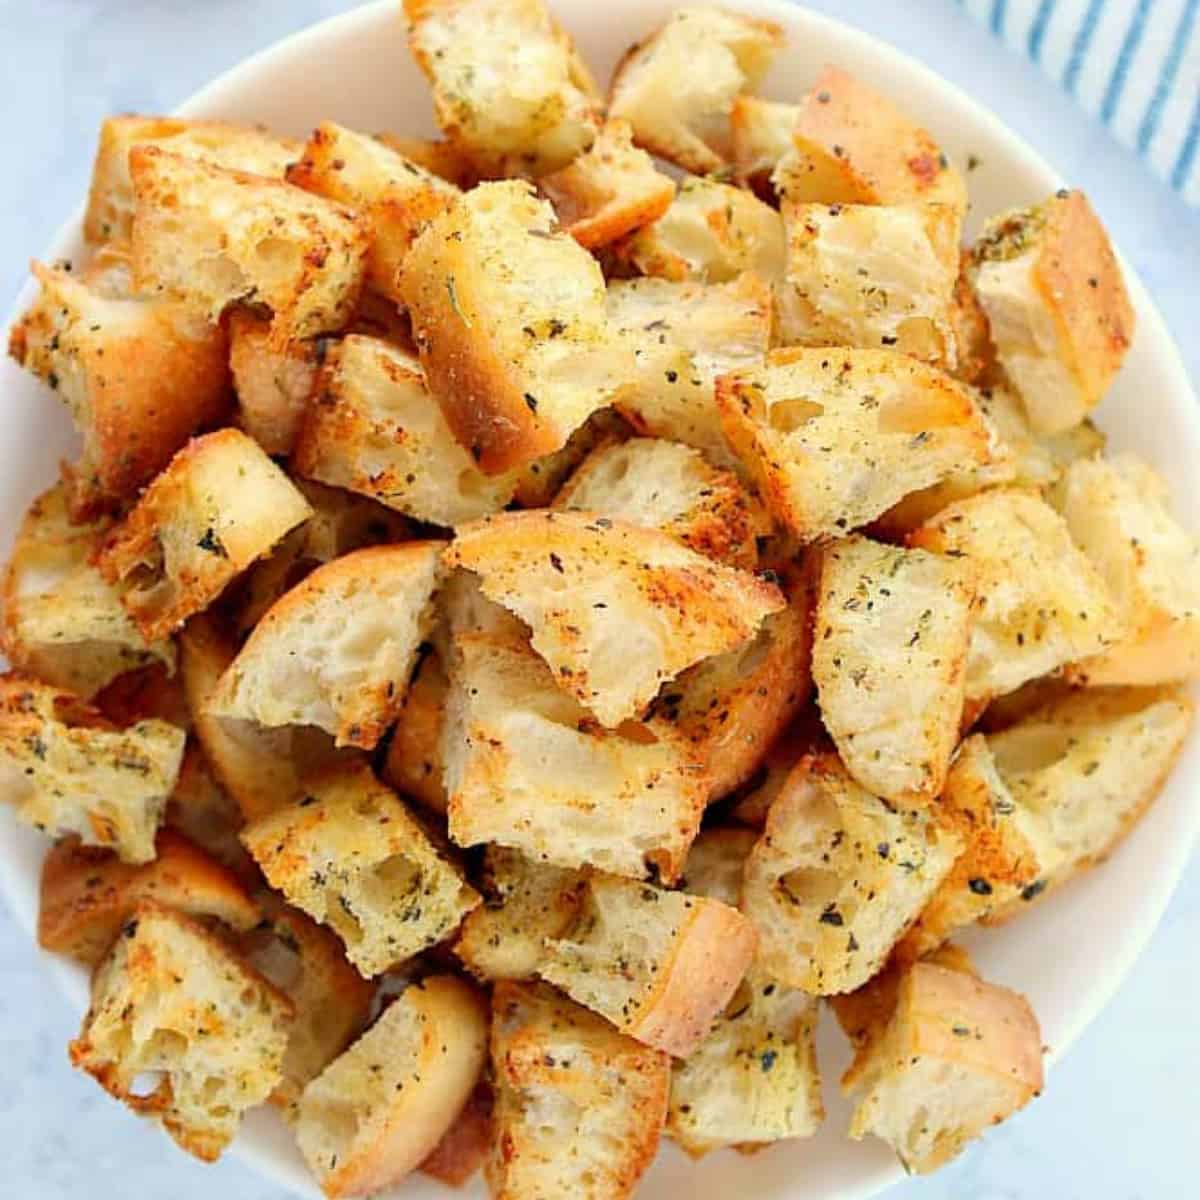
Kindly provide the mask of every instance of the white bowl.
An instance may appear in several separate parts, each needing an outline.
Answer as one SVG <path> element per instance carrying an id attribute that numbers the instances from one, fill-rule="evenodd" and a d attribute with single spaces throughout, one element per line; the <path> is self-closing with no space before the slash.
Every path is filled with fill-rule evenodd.
<path id="1" fill-rule="evenodd" d="M 1027 993 L 1040 1019 L 1051 1063 L 1058 1059 L 1114 992 L 1157 924 L 1180 874 L 1200 822 L 1200 738 L 1193 738 L 1160 800 L 1111 861 L 1011 925 L 967 939 L 985 976 Z M 178 110 L 184 115 L 264 122 L 280 131 L 303 136 L 322 117 L 366 130 L 434 133 L 428 90 L 408 54 L 397 2 L 386 0 L 321 23 L 258 54 L 207 86 Z M 856 72 L 931 129 L 955 163 L 974 153 L 984 164 L 969 175 L 973 204 L 969 225 L 1002 208 L 1038 200 L 1060 184 L 1053 169 L 967 96 L 914 61 L 859 32 L 777 0 L 723 0 L 727 5 L 779 21 L 790 37 L 763 90 L 769 97 L 795 100 L 827 61 Z M 880 1142 L 852 1143 L 843 1137 L 848 1111 L 835 1086 L 848 1054 L 827 1020 L 819 1044 L 829 1119 L 812 1141 L 782 1144 L 751 1158 L 720 1152 L 697 1166 L 667 1144 L 638 1194 L 646 1200 L 708 1200 L 751 1194 L 763 1200 L 866 1197 L 899 1178 L 899 1170 Z M 1200 453 L 1200 410 L 1165 326 L 1140 281 L 1125 267 L 1139 323 L 1133 349 L 1098 417 L 1115 447 L 1140 451 L 1164 472 L 1174 487 L 1182 519 L 1200 529 L 1200 490 L 1189 484 Z M 6 422 L 0 453 L 0 548 L 6 553 L 28 501 L 50 483 L 60 457 L 74 451 L 65 411 L 43 386 L 6 359 L 0 367 Z M 601 81 L 629 43 L 659 22 L 681 0 L 552 0 L 552 5 Z M 2 815 L 0 822 L 0 884 L 17 919 L 33 936 L 43 839 Z M 288 1134 L 271 1111 L 250 1117 L 234 1149 L 259 1170 L 304 1195 L 319 1197 Z M 47 964 L 81 1013 L 86 1006 L 87 983 L 83 970 L 47 955 Z M 46 253 L 46 258 L 73 257 L 82 251 L 78 213 Z M 440 1186 L 417 1174 L 396 1191 L 414 1198 L 446 1196 Z M 18 312 L 32 297 L 31 286 L 21 297 Z M 478 1180 L 466 1195 L 483 1194 Z"/>

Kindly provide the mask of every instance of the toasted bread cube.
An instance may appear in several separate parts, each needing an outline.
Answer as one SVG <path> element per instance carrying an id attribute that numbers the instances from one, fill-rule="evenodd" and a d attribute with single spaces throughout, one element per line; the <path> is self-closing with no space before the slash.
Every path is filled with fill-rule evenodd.
<path id="1" fill-rule="evenodd" d="M 258 870 L 237 836 L 244 823 L 241 811 L 233 796 L 223 788 L 214 775 L 198 742 L 188 741 L 174 788 L 168 800 L 164 821 L 165 827 L 178 832 L 231 872 L 243 884 L 253 886 L 260 881 Z"/>
<path id="2" fill-rule="evenodd" d="M 115 729 L 98 711 L 74 695 L 12 672 L 0 676 L 0 779 L 4 786 L 4 797 L 21 821 L 55 837 L 76 833 L 85 845 L 112 848 L 126 863 L 145 863 L 155 858 L 155 836 L 180 767 L 185 738 L 184 731 L 158 719 L 145 720 L 122 730 Z"/>
<path id="3" fill-rule="evenodd" d="M 306 1087 L 300 1101 L 297 1134 L 300 1149 L 326 1195 L 331 1198 L 372 1194 L 396 1183 L 421 1164 L 455 1122 L 473 1092 L 487 1058 L 488 1010 L 485 998 L 460 978 L 443 975 L 430 977 L 407 988 L 367 1032 Z"/>
<path id="4" fill-rule="evenodd" d="M 979 600 L 967 664 L 966 695 L 968 710 L 977 712 L 989 700 L 1069 663 L 1103 651 L 1123 636 L 1120 611 L 1100 575 L 1074 543 L 1064 520 L 1034 493 L 1015 489 L 997 489 L 954 503 L 908 537 L 911 545 L 965 561 L 975 574 Z"/>
<path id="5" fill-rule="evenodd" d="M 431 812 L 446 814 L 448 802 L 444 781 L 444 765 L 441 749 L 442 731 L 449 690 L 449 679 L 439 653 L 432 648 L 420 661 L 404 697 L 387 750 L 381 773 L 385 782 L 399 792 L 415 800 Z"/>
<path id="6" fill-rule="evenodd" d="M 101 126 L 84 223 L 84 236 L 89 243 L 128 241 L 132 228 L 134 201 L 129 155 L 134 145 L 154 145 L 179 155 L 270 178 L 282 179 L 289 164 L 299 158 L 304 144 L 293 139 L 277 136 L 259 127 L 220 122 L 126 114 L 105 119 Z"/>
<path id="7" fill-rule="evenodd" d="M 1058 433 L 1079 423 L 1103 396 L 1119 368 L 1134 334 L 1135 318 L 1120 267 L 1103 226 L 1081 191 L 1062 191 L 1035 207 L 1003 214 L 990 221 L 975 244 L 973 282 L 990 324 L 998 360 L 1022 397 L 1034 430 L 1044 434 Z"/>
<path id="8" fill-rule="evenodd" d="M 364 977 L 376 975 L 450 936 L 466 914 L 478 905 L 480 897 L 439 853 L 396 795 L 376 779 L 364 764 L 309 778 L 309 793 L 298 803 L 270 814 L 248 825 L 241 836 L 272 886 L 282 891 L 289 901 L 335 931 L 346 945 L 347 956 Z"/>
<path id="9" fill-rule="evenodd" d="M 586 883 L 585 874 L 536 861 L 499 845 L 488 845 L 485 857 L 485 902 L 465 919 L 454 951 L 471 973 L 482 980 L 529 979 L 536 974 L 547 954 L 547 940 L 563 936 L 578 916 Z"/>
<path id="10" fill-rule="evenodd" d="M 397 300 L 395 281 L 400 267 L 413 241 L 429 220 L 452 206 L 460 190 L 378 140 L 327 120 L 316 126 L 305 146 L 303 156 L 288 169 L 287 182 L 341 204 L 365 216 L 371 239 L 366 258 L 366 282 L 380 294 Z"/>
<path id="11" fill-rule="evenodd" d="M 443 620 L 435 629 L 431 640 L 448 671 L 458 663 L 457 639 L 466 635 L 483 635 L 528 650 L 529 627 L 502 605 L 491 600 L 483 593 L 478 576 L 468 571 L 456 569 L 451 572 L 436 598 Z"/>
<path id="12" fill-rule="evenodd" d="M 78 1037 L 68 1047 L 72 1064 L 92 1075 L 102 1087 L 136 1112 L 153 1116 L 182 1148 L 204 1161 L 215 1161 L 235 1135 L 244 1112 L 267 1099 L 279 1081 L 293 1013 L 290 1001 L 229 949 L 226 943 L 186 916 L 152 902 L 143 902 L 124 926 L 111 951 L 92 977 L 91 1004 Z M 157 1086 L 148 1095 L 137 1090 L 138 1080 L 149 1072 L 158 1076 Z"/>
<path id="13" fill-rule="evenodd" d="M 460 1188 L 478 1173 L 489 1156 L 493 1135 L 493 1091 L 485 1075 L 477 1085 L 462 1110 L 427 1157 L 420 1164 L 421 1172 L 451 1187 Z"/>
<path id="14" fill-rule="evenodd" d="M 117 591 L 106 582 L 90 560 L 106 529 L 105 523 L 73 524 L 69 517 L 66 490 L 60 483 L 34 501 L 21 523 L 3 581 L 3 650 L 14 667 L 85 698 L 90 698 L 119 676 L 155 661 L 174 668 L 175 648 L 167 641 L 147 642 L 121 606 Z"/>
<path id="15" fill-rule="evenodd" d="M 989 431 L 967 388 L 949 377 L 894 350 L 793 349 L 773 352 L 762 368 L 741 370 L 718 379 L 717 398 L 724 434 L 750 473 L 777 521 L 802 540 L 841 536 L 875 518 L 906 494 L 928 486 L 967 464 L 983 465 L 989 454 Z"/>
<path id="16" fill-rule="evenodd" d="M 291 1124 L 297 1120 L 301 1093 L 366 1027 L 375 988 L 348 963 L 338 937 L 277 898 L 274 893 L 264 892 L 262 921 L 239 941 L 239 950 L 249 963 L 291 1000 L 295 1013 L 282 1066 L 282 1079 L 270 1098 Z"/>
<path id="17" fill-rule="evenodd" d="M 735 96 L 730 112 L 731 132 L 731 161 L 738 179 L 766 199 L 774 192 L 769 178 L 778 162 L 792 147 L 792 132 L 799 114 L 799 107 L 793 104 L 767 100 L 751 94 Z"/>
<path id="18" fill-rule="evenodd" d="M 779 162 L 772 181 L 784 203 L 892 205 L 927 202 L 947 203 L 961 215 L 966 212 L 967 192 L 964 179 L 940 151 L 932 136 L 899 111 L 890 101 L 838 67 L 826 66 L 801 102 L 792 133 L 793 150 Z"/>
<path id="19" fill-rule="evenodd" d="M 382 131 L 375 136 L 379 141 L 418 166 L 462 190 L 469 190 L 480 182 L 478 171 L 464 152 L 448 140 L 439 140 L 416 138 Z"/>
<path id="20" fill-rule="evenodd" d="M 225 333 L 198 320 L 178 303 L 167 299 L 108 293 L 61 268 L 34 262 L 31 268 L 41 287 L 37 300 L 10 332 L 9 354 L 58 392 L 83 440 L 80 460 L 66 468 L 71 515 L 79 520 L 115 508 L 134 497 L 199 427 L 216 423 L 227 410 L 230 394 Z"/>
<path id="21" fill-rule="evenodd" d="M 963 847 L 960 837 L 929 813 L 897 811 L 856 784 L 836 756 L 829 752 L 803 757 L 766 814 L 766 828 L 747 861 L 742 906 L 761 934 L 759 965 L 771 978 L 819 996 L 854 990 L 877 972 L 894 946 L 944 880 Z"/>
<path id="22" fill-rule="evenodd" d="M 180 834 L 164 829 L 156 835 L 156 859 L 138 866 L 123 862 L 109 851 L 82 845 L 77 837 L 67 837 L 51 848 L 42 865 L 37 940 L 44 949 L 64 954 L 93 967 L 104 957 L 123 924 L 140 902 L 149 899 L 197 918 L 213 917 L 235 930 L 248 930 L 259 922 L 259 909 L 233 874 Z"/>
<path id="23" fill-rule="evenodd" d="M 518 483 L 514 472 L 488 477 L 456 439 L 437 402 L 430 396 L 419 361 L 405 352 L 378 339 L 350 335 L 328 353 L 319 388 L 300 433 L 293 458 L 294 468 L 301 474 L 369 496 L 395 510 L 435 524 L 450 526 L 501 510 L 511 499 Z"/>
<path id="24" fill-rule="evenodd" d="M 757 536 L 768 534 L 771 524 L 754 496 L 746 490 L 733 473 L 711 465 L 700 451 L 675 442 L 635 437 L 625 442 L 609 443 L 594 450 L 564 485 L 553 503 L 553 509 L 593 512 L 662 530 L 697 552 L 730 565 L 752 570 L 758 565 Z"/>
<path id="25" fill-rule="evenodd" d="M 755 90 L 785 38 L 778 24 L 714 7 L 697 6 L 678 9 L 652 34 L 630 48 L 616 68 L 610 85 L 609 112 L 631 123 L 637 143 L 661 157 L 699 175 L 721 169 L 733 152 L 730 117 L 734 99 L 742 92 Z"/>
<path id="26" fill-rule="evenodd" d="M 533 647 L 551 667 L 557 683 L 593 712 L 610 729 L 642 712 L 664 682 L 701 659 L 736 648 L 754 636 L 765 617 L 785 606 L 776 586 L 742 571 L 707 560 L 663 533 L 592 514 L 568 512 L 503 513 L 462 528 L 446 554 L 446 563 L 477 572 L 485 596 L 507 607 L 531 626 Z"/>
<path id="27" fill-rule="evenodd" d="M 264 726 L 311 725 L 335 735 L 337 744 L 371 749 L 398 715 L 419 648 L 433 624 L 432 593 L 437 581 L 441 542 L 414 542 L 395 546 L 370 547 L 347 554 L 318 568 L 274 605 L 261 620 L 223 677 L 208 705 L 214 715 L 250 720 Z"/>
<path id="28" fill-rule="evenodd" d="M 400 294 L 412 317 L 415 338 L 430 387 L 456 437 L 487 475 L 501 474 L 559 449 L 592 412 L 606 405 L 632 374 L 632 355 L 611 336 L 606 318 L 604 280 L 598 263 L 570 236 L 557 230 L 553 209 L 525 182 L 509 181 L 481 185 L 463 196 L 451 210 L 434 220 L 412 246 L 400 275 Z"/>
<path id="29" fill-rule="evenodd" d="M 496 1088 L 495 1131 L 492 1154 L 484 1168 L 493 1200 L 529 1200 L 533 1197 L 571 1197 L 575 1200 L 628 1200 L 656 1154 L 667 1109 L 670 1080 L 670 1057 L 617 1032 L 611 1025 L 544 985 L 502 982 L 493 991 L 491 1061 Z"/>
<path id="30" fill-rule="evenodd" d="M 910 807 L 931 803 L 941 792 L 961 722 L 975 592 L 971 571 L 959 562 L 854 536 L 831 544 L 822 553 L 813 637 L 813 671 L 822 718 L 848 771 L 860 785 L 882 799 Z"/>
<path id="31" fill-rule="evenodd" d="M 516 473 L 517 482 L 514 498 L 517 505 L 524 508 L 547 508 L 570 473 L 596 448 L 604 442 L 618 440 L 628 437 L 631 429 L 622 416 L 612 409 L 599 409 L 572 433 L 562 448 L 530 463 Z"/>
<path id="32" fill-rule="evenodd" d="M 1146 464 L 1130 455 L 1110 459 L 1079 459 L 1070 466 L 1064 479 L 1062 512 L 1074 540 L 1098 569 L 1119 605 L 1126 634 L 1117 645 L 1070 668 L 1071 675 L 1091 685 L 1150 685 L 1185 680 L 1200 675 L 1200 542 L 1180 526 L 1169 510 L 1162 481 Z"/>
<path id="33" fill-rule="evenodd" d="M 779 344 L 847 345 L 865 348 L 891 347 L 937 365 L 955 365 L 956 345 L 951 309 L 959 267 L 959 213 L 947 204 L 853 205 L 784 204 L 784 214 L 788 237 L 788 265 L 782 310 L 787 318 L 777 335 Z"/>
<path id="34" fill-rule="evenodd" d="M 230 304 L 249 300 L 266 305 L 272 313 L 272 337 L 275 345 L 342 329 L 350 319 L 361 291 L 369 241 L 367 219 L 321 197 L 284 183 L 176 155 L 152 145 L 138 145 L 129 152 L 135 199 L 132 244 L 135 283 L 142 289 L 174 296 L 200 315 L 215 323 Z"/>
<path id="35" fill-rule="evenodd" d="M 539 180 L 539 187 L 553 204 L 561 225 L 583 246 L 594 251 L 663 216 L 675 195 L 675 181 L 656 170 L 650 155 L 632 144 L 632 130 L 628 122 L 616 119 L 604 123 L 590 149 L 565 167 Z"/>
<path id="36" fill-rule="evenodd" d="M 191 441 L 152 483 L 129 514 L 110 533 L 96 560 L 102 575 L 112 585 L 122 587 L 121 601 L 146 639 L 157 639 L 173 633 L 188 617 L 206 608 L 236 575 L 273 548 L 286 533 L 312 515 L 307 501 L 251 438 L 235 429 L 224 429 Z"/>
<path id="37" fill-rule="evenodd" d="M 690 280 L 712 283 L 728 282 L 751 270 L 769 282 L 782 278 L 786 270 L 787 247 L 783 220 L 777 211 L 747 191 L 713 179 L 688 176 L 680 182 L 674 201 L 658 220 L 638 231 L 620 248 L 620 257 L 629 260 L 642 274 L 678 282 Z"/>
<path id="38" fill-rule="evenodd" d="M 896 1010 L 883 1032 L 860 1048 L 854 1064 L 843 1079 L 843 1091 L 858 1098 L 849 1135 L 859 1141 L 869 1132 L 889 1142 L 909 1172 L 925 1174 L 945 1164 L 990 1126 L 1000 1123 L 1040 1093 L 1043 1083 L 1041 1035 L 1036 1018 L 1023 996 L 965 973 L 930 963 L 915 963 L 900 981 Z"/>

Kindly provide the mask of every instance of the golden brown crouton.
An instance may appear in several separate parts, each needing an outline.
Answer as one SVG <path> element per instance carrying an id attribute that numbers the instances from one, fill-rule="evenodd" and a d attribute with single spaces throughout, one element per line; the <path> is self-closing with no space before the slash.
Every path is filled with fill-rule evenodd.
<path id="1" fill-rule="evenodd" d="M 462 190 L 469 190 L 481 181 L 478 172 L 464 152 L 449 141 L 417 138 L 382 131 L 375 136 L 380 142 L 420 167 Z"/>
<path id="2" fill-rule="evenodd" d="M 564 481 L 589 453 L 604 442 L 620 440 L 629 436 L 630 427 L 616 411 L 609 409 L 599 409 L 574 431 L 561 449 L 528 464 L 516 473 L 517 484 L 513 499 L 518 506 L 525 508 L 544 508 L 549 506 Z"/>
<path id="3" fill-rule="evenodd" d="M 730 112 L 731 134 L 731 161 L 737 178 L 766 200 L 774 193 L 770 177 L 779 160 L 792 148 L 792 133 L 800 110 L 797 105 L 767 100 L 751 94 L 744 93 L 734 98 Z"/>
<path id="4" fill-rule="evenodd" d="M 403 699 L 381 772 L 384 781 L 399 792 L 417 801 L 431 811 L 444 815 L 448 804 L 444 781 L 444 765 L 441 749 L 442 730 L 449 687 L 449 679 L 439 653 L 433 648 L 421 659 Z"/>

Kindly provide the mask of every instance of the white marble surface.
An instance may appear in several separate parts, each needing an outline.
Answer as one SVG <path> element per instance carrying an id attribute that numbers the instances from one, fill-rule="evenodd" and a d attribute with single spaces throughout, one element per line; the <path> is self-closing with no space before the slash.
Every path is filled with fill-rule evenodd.
<path id="1" fill-rule="evenodd" d="M 1137 970 L 1052 1076 L 1046 1095 L 940 1176 L 895 1188 L 894 1200 L 1181 1200 L 1196 1193 L 1200 1097 L 1200 866 L 1194 862 Z M 0 0 L 0 111 L 6 116 L 6 179 L 0 194 L 0 297 L 7 306 L 22 281 L 27 257 L 40 250 L 83 192 L 97 122 L 108 111 L 165 111 L 217 72 L 287 32 L 351 6 L 335 0 Z M 5 1151 L 0 1196 L 21 1200 L 116 1200 L 132 1194 L 176 1200 L 286 1200 L 283 1193 L 231 1159 L 208 1169 L 192 1163 L 68 1068 L 64 1047 L 75 1023 L 23 935 L 0 911 L 0 1128 Z M 819 0 L 811 6 L 853 21 L 915 55 L 975 94 L 1058 165 L 1067 180 L 1085 187 L 1154 294 L 1181 344 L 1193 378 L 1200 378 L 1200 342 L 1194 331 L 1200 264 L 1200 215 L 1184 207 L 1099 129 L 1092 128 L 1036 69 L 1005 53 L 947 0 Z"/>

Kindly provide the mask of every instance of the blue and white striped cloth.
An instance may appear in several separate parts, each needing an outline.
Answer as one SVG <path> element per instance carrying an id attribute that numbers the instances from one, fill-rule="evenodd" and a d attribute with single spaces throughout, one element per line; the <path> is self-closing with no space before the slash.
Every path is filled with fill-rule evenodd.
<path id="1" fill-rule="evenodd" d="M 1200 0 L 957 0 L 1014 49 L 1029 56 L 1110 129 L 1120 141 L 1132 148 L 1190 204 L 1200 204 Z"/>

